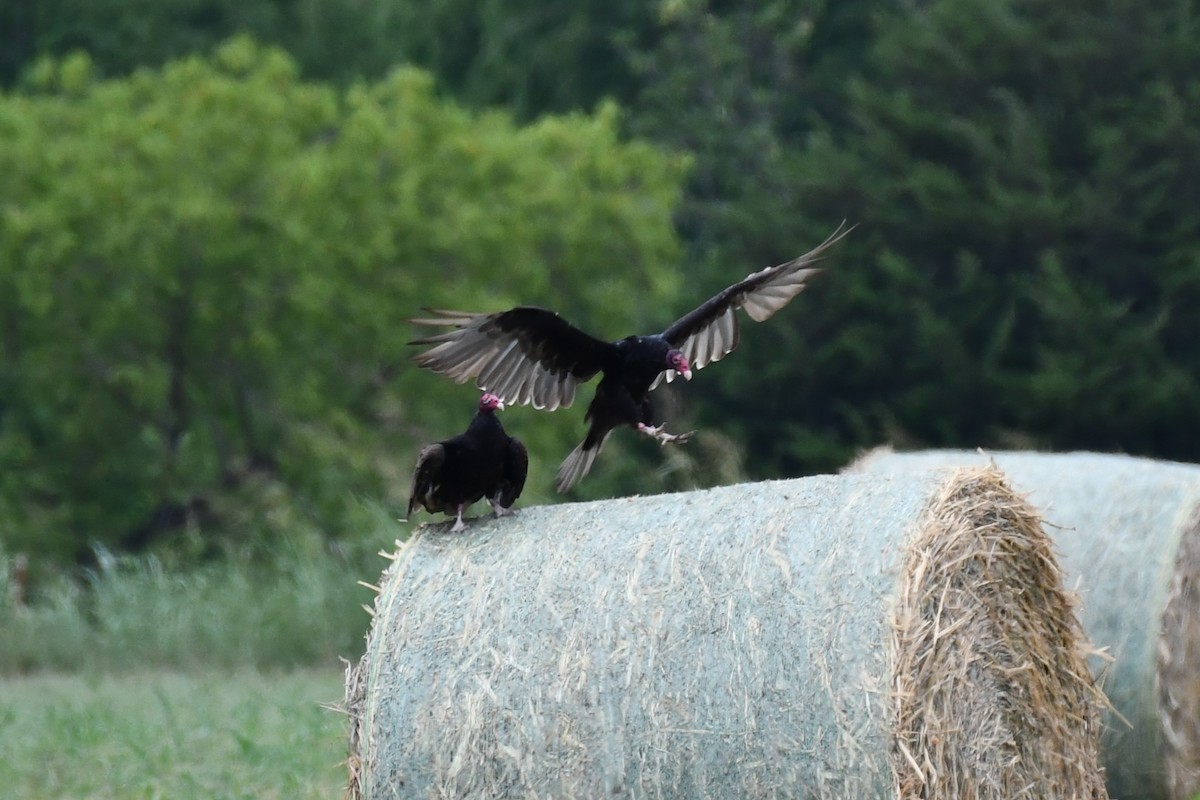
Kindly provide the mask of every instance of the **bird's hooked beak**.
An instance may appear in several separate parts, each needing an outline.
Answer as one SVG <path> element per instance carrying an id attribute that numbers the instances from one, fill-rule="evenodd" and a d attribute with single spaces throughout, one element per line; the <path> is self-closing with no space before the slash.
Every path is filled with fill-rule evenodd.
<path id="1" fill-rule="evenodd" d="M 497 398 L 496 405 L 496 410 L 499 411 L 504 410 L 505 406 L 503 400 Z"/>
<path id="2" fill-rule="evenodd" d="M 685 365 L 681 373 L 684 378 L 689 381 L 692 379 L 692 371 L 689 366 Z"/>

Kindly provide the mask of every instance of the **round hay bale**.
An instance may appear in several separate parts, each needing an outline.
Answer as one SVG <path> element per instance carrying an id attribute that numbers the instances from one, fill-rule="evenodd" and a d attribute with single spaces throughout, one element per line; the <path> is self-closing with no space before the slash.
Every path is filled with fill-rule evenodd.
<path id="1" fill-rule="evenodd" d="M 1097 752 L 1102 698 L 1087 672 L 1085 643 L 1038 517 L 990 468 L 948 474 L 833 476 L 733 486 L 698 492 L 524 509 L 514 518 L 475 522 L 460 536 L 427 525 L 397 549 L 381 580 L 365 654 L 347 679 L 352 797 L 725 798 L 1106 798 Z"/>
<path id="2" fill-rule="evenodd" d="M 1163 616 L 1158 655 L 1158 686 L 1167 784 L 1173 800 L 1190 800 L 1200 795 L 1200 508 L 1195 509 L 1184 525 Z"/>
<path id="3" fill-rule="evenodd" d="M 1093 659 L 1091 666 L 1117 713 L 1106 718 L 1101 750 L 1112 797 L 1190 800 L 1200 791 L 1200 466 L 1122 456 L 1082 453 L 932 451 L 899 453 L 880 447 L 847 468 L 856 473 L 895 474 L 994 462 L 1043 514 L 1063 566 L 1067 586 L 1077 589 L 1083 602 L 1079 617 L 1091 642 L 1108 653 L 1109 660 Z"/>

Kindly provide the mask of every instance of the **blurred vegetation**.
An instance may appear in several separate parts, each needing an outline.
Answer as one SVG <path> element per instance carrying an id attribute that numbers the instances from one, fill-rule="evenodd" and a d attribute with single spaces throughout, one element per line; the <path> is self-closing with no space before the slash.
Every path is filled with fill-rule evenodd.
<path id="1" fill-rule="evenodd" d="M 1188 313 L 1200 289 L 1200 206 L 1195 202 L 1200 161 L 1200 52 L 1194 45 L 1200 10 L 1187 1 L 1161 4 L 951 0 L 912 4 L 859 0 L 845 3 L 685 3 L 667 23 L 667 45 L 646 56 L 648 80 L 631 113 L 633 131 L 692 154 L 695 163 L 679 217 L 695 283 L 716 287 L 738 266 L 766 264 L 812 246 L 838 218 L 861 224 L 831 258 L 829 274 L 805 296 L 801 322 L 748 327 L 738 354 L 691 387 L 704 427 L 720 427 L 745 445 L 751 475 L 769 477 L 836 468 L 858 449 L 889 441 L 905 446 L 1092 448 L 1195 461 L 1200 450 L 1194 410 L 1200 400 L 1200 349 L 1191 343 Z"/>
<path id="2" fill-rule="evenodd" d="M 201 674 L 148 671 L 112 676 L 46 674 L 0 680 L 4 713 L 0 715 L 0 782 L 9 800 L 57 798 L 224 798 L 228 800 L 283 798 L 326 800 L 340 796 L 346 784 L 346 718 L 321 706 L 340 698 L 343 689 L 341 671 L 328 669 L 277 673 L 242 671 Z"/>
<path id="3" fill-rule="evenodd" d="M 307 551 L 360 540 L 374 526 L 364 498 L 400 510 L 417 446 L 463 429 L 476 392 L 409 368 L 405 317 L 426 305 L 495 310 L 518 302 L 548 305 L 601 337 L 655 330 L 743 274 L 812 248 L 844 218 L 860 227 L 832 253 L 827 274 L 770 324 L 744 326 L 740 351 L 685 386 L 655 393 L 671 428 L 699 426 L 705 435 L 674 451 L 617 435 L 577 496 L 654 491 L 829 470 L 872 444 L 1089 448 L 1196 461 L 1200 362 L 1188 310 L 1200 303 L 1200 10 L 1191 2 L 1000 0 L 674 0 L 564 4 L 507 0 L 305 0 L 1 3 L 0 199 L 0 544 L 48 560 L 91 560 L 95 545 L 116 552 L 162 548 L 188 562 L 233 552 L 254 562 L 285 546 Z M 511 408 L 502 419 L 534 454 L 526 503 L 551 502 L 551 471 L 584 431 L 578 407 L 552 415 Z"/>
<path id="4" fill-rule="evenodd" d="M 352 657 L 361 651 L 370 619 L 363 606 L 372 607 L 375 593 L 357 583 L 366 576 L 374 581 L 387 562 L 362 547 L 301 552 L 286 546 L 275 553 L 270 563 L 261 563 L 233 554 L 198 565 L 152 556 L 120 556 L 102 551 L 95 567 L 85 570 L 82 582 L 64 573 L 43 582 L 31 603 L 15 603 L 11 581 L 0 579 L 0 676 L 39 672 L 134 673 L 150 670 L 197 672 L 208 670 L 287 670 L 313 665 L 337 670 L 340 657 Z M 12 568 L 11 559 L 0 559 L 0 568 Z"/>
<path id="5" fill-rule="evenodd" d="M 95 544 L 118 550 L 143 549 L 169 531 L 222 532 L 235 541 L 315 530 L 343 536 L 354 529 L 353 498 L 374 497 L 402 509 L 410 466 L 421 443 L 461 431 L 474 411 L 478 393 L 409 368 L 405 317 L 424 305 L 475 308 L 542 300 L 603 329 L 631 327 L 674 296 L 677 246 L 670 222 L 683 164 L 642 144 L 619 142 L 612 108 L 519 126 L 504 112 L 471 113 L 435 97 L 429 77 L 410 68 L 344 91 L 302 81 L 289 57 L 239 38 L 208 59 L 192 57 L 122 79 L 93 81 L 84 55 L 38 64 L 29 77 L 36 89 L 0 98 L 0 197 L 0 291 L 4 323 L 1 348 L 0 521 L 10 551 L 81 557 Z M 528 424 L 516 410 L 504 418 L 535 454 L 567 452 L 580 422 L 562 414 Z M 531 485 L 547 485 L 553 458 L 536 459 Z"/>

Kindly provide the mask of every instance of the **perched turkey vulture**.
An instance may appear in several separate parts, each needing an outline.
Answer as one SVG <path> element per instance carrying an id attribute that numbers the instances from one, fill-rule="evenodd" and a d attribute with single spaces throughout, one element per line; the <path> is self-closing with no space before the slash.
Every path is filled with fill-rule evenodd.
<path id="1" fill-rule="evenodd" d="M 631 336 L 612 343 L 592 337 L 551 311 L 526 305 L 495 313 L 470 313 L 426 308 L 431 317 L 410 320 L 413 324 L 451 327 L 449 331 L 415 340 L 409 344 L 433 346 L 414 357 L 417 364 L 461 382 L 477 376 L 477 385 L 508 402 L 552 411 L 572 404 L 578 384 L 603 374 L 584 419 L 591 423 L 585 440 L 565 458 L 557 473 L 557 489 L 563 493 L 587 473 L 611 431 L 625 423 L 663 443 L 685 441 L 692 433 L 672 435 L 653 425 L 653 409 L 648 393 L 664 378 L 669 382 L 680 374 L 690 381 L 692 372 L 724 357 L 738 345 L 739 332 L 736 311 L 742 307 L 755 322 L 767 320 L 804 289 L 806 280 L 820 270 L 809 268 L 828 248 L 850 232 L 842 225 L 821 245 L 794 260 L 753 273 L 704 302 L 657 335 Z"/>
<path id="2" fill-rule="evenodd" d="M 503 402 L 496 394 L 486 393 L 480 399 L 477 413 L 465 432 L 446 440 L 426 446 L 419 454 L 414 474 L 411 497 L 407 511 L 409 519 L 419 504 L 429 511 L 457 515 L 452 531 L 460 531 L 465 528 L 462 517 L 465 508 L 483 497 L 487 499 L 497 517 L 504 515 L 522 492 L 528 468 L 527 448 L 517 439 L 507 435 L 495 413 L 505 407 Z"/>

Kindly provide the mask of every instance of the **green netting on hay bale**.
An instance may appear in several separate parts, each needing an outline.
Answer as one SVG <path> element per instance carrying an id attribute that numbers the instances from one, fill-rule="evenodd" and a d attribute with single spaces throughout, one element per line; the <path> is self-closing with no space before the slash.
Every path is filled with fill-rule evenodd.
<path id="1" fill-rule="evenodd" d="M 1111 663 L 1094 658 L 1091 665 L 1120 718 L 1107 718 L 1101 746 L 1110 791 L 1113 797 L 1189 800 L 1200 790 L 1200 466 L 1094 453 L 1053 454 L 1016 452 L 926 451 L 899 454 L 883 447 L 862 457 L 849 468 L 852 472 L 886 474 L 983 464 L 992 460 L 1042 513 L 1064 569 L 1066 585 L 1079 591 L 1082 602 L 1080 620 L 1093 643 L 1111 656 Z"/>
<path id="2" fill-rule="evenodd" d="M 834 476 L 734 486 L 699 492 L 525 509 L 514 518 L 474 522 L 463 535 L 428 525 L 396 550 L 380 584 L 365 654 L 347 679 L 352 797 L 940 798 L 1106 798 L 1097 759 L 1100 696 L 1086 671 L 1086 646 L 1038 518 L 993 470 L 968 470 L 952 475 Z"/>

